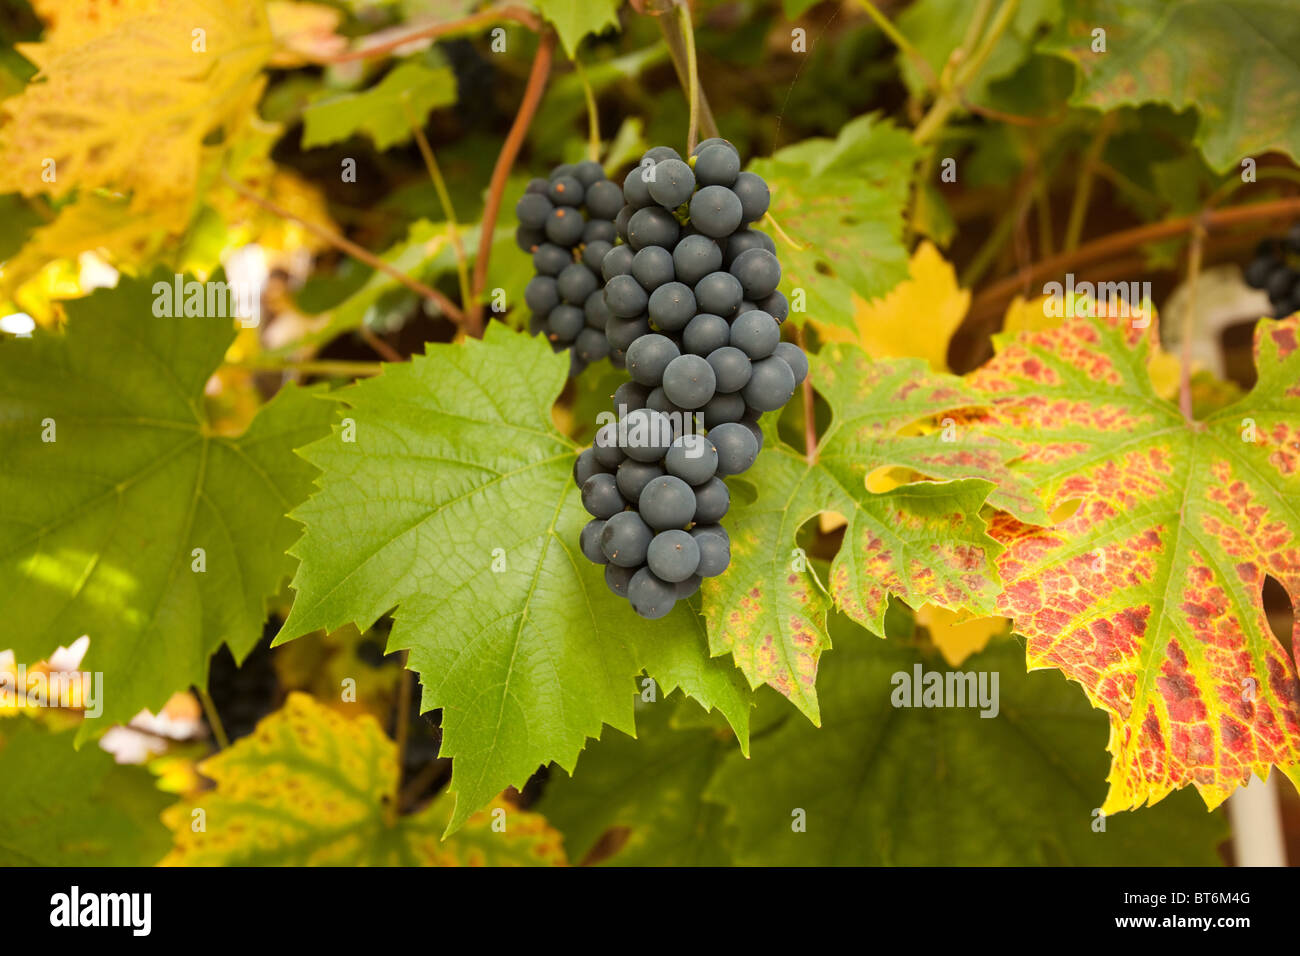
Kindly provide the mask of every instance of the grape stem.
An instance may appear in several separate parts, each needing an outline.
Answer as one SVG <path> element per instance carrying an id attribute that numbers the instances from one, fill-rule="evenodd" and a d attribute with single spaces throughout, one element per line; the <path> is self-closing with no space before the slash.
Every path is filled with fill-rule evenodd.
<path id="1" fill-rule="evenodd" d="M 765 213 L 764 218 L 784 241 L 791 246 L 797 251 L 803 251 L 805 246 L 799 243 L 787 234 L 776 219 L 769 210 Z"/>
<path id="2" fill-rule="evenodd" d="M 481 336 L 483 329 L 483 295 L 486 287 L 491 250 L 494 239 L 496 222 L 509 175 L 534 117 L 550 72 L 556 41 L 556 33 L 548 28 L 542 33 L 518 111 L 497 158 L 490 183 L 481 224 L 479 247 L 474 266 L 472 289 L 472 302 L 466 302 L 469 320 L 466 324 L 467 334 Z"/>
<path id="3" fill-rule="evenodd" d="M 391 796 L 386 811 L 386 821 L 390 827 L 396 824 L 400 811 L 401 804 L 404 760 L 409 736 L 410 712 L 414 674 L 406 670 L 407 652 L 402 653 L 402 670 L 398 688 L 398 697 L 395 707 L 395 734 L 397 749 L 395 774 Z"/>
<path id="4" fill-rule="evenodd" d="M 687 66 L 689 111 L 687 145 L 688 156 L 693 154 L 698 141 L 700 93 L 700 85 L 694 33 L 688 2 L 678 2 L 675 8 L 684 40 Z"/>
<path id="5" fill-rule="evenodd" d="M 804 419 L 806 461 L 810 468 L 816 465 L 818 457 L 818 441 L 816 431 L 816 421 L 814 401 L 814 392 L 811 380 L 811 371 L 805 375 L 802 385 L 802 395 Z M 801 326 L 796 329 L 796 341 L 800 349 L 807 355 L 805 327 Z"/>
<path id="6" fill-rule="evenodd" d="M 698 127 L 708 137 L 712 138 L 720 135 L 714 116 L 704 91 L 698 87 L 693 97 L 691 92 L 687 45 L 682 31 L 670 25 L 665 18 L 657 13 L 651 14 L 657 17 L 678 79 L 689 101 L 698 104 Z"/>
<path id="7" fill-rule="evenodd" d="M 588 115 L 588 158 L 594 162 L 599 162 L 602 144 L 600 130 L 598 108 L 593 88 L 586 72 L 576 54 L 571 61 L 582 86 Z"/>
<path id="8" fill-rule="evenodd" d="M 938 87 L 938 78 L 929 64 L 916 48 L 876 6 L 871 0 L 857 0 L 858 5 L 866 12 L 877 26 L 902 53 L 911 59 L 924 80 L 928 89 L 935 91 Z"/>
<path id="9" fill-rule="evenodd" d="M 462 308 L 466 308 L 471 298 L 471 289 L 467 258 L 460 235 L 458 222 L 446 183 L 424 131 L 411 109 L 408 96 L 403 94 L 402 105 L 446 218 L 448 235 L 455 255 Z"/>
<path id="10" fill-rule="evenodd" d="M 1187 289 L 1187 299 L 1182 320 L 1182 335 L 1179 383 L 1179 405 L 1184 418 L 1189 422 L 1193 422 L 1193 409 L 1190 383 L 1191 367 L 1191 349 L 1195 326 L 1197 299 L 1197 284 L 1202 264 L 1203 244 L 1206 233 L 1203 214 L 1193 222 L 1191 239 L 1188 252 Z"/>
<path id="11" fill-rule="evenodd" d="M 229 747 L 230 742 L 214 703 L 206 687 L 196 685 L 195 689 L 199 698 L 206 718 L 219 749 L 223 750 Z"/>
<path id="12" fill-rule="evenodd" d="M 1118 112 L 1114 111 L 1104 116 L 1098 126 L 1081 165 L 1069 214 L 1063 245 L 1063 251 L 1068 253 L 1077 247 L 1081 238 L 1098 163 L 1104 149 L 1112 134 L 1118 117 Z"/>
<path id="13" fill-rule="evenodd" d="M 443 313 L 453 322 L 461 326 L 467 318 L 452 301 L 440 292 L 412 278 L 359 245 L 323 226 L 306 220 L 253 191 L 223 171 L 221 175 L 225 184 L 240 195 L 265 209 L 277 217 L 295 222 L 328 244 L 394 279 L 424 298 L 434 302 Z"/>
<path id="14" fill-rule="evenodd" d="M 349 378 L 378 375 L 383 372 L 384 362 L 367 362 L 344 360 L 315 359 L 298 361 L 288 360 L 274 362 L 254 359 L 250 361 L 227 363 L 229 367 L 243 369 L 256 372 L 289 371 L 305 375 L 317 375 Z M 399 355 L 399 361 L 404 360 Z"/>

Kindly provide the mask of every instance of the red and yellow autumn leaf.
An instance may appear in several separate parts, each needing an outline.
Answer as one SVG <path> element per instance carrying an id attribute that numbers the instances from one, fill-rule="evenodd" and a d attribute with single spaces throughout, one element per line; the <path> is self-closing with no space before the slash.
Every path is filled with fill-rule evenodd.
<path id="1" fill-rule="evenodd" d="M 1300 354 L 1296 319 L 1261 321 L 1256 334 L 1257 386 L 1240 401 L 1197 423 L 1155 392 L 1147 367 L 1156 323 L 1143 330 L 1126 318 L 1071 318 L 1056 328 L 1027 332 L 1001 343 L 997 356 L 967 380 L 987 404 L 980 431 L 1023 448 L 1011 471 L 1037 488 L 1046 512 L 1077 502 L 1073 515 L 1049 526 L 1012 508 L 996 517 L 989 531 L 1006 549 L 996 560 L 1005 588 L 997 607 L 1026 639 L 1029 668 L 1057 668 L 1082 685 L 1092 703 L 1110 714 L 1112 767 L 1106 813 L 1156 802 L 1175 789 L 1193 784 L 1212 808 L 1255 773 L 1265 776 L 1274 765 L 1300 784 L 1300 691 L 1296 663 L 1270 629 L 1261 599 L 1265 579 L 1272 576 L 1300 604 Z"/>

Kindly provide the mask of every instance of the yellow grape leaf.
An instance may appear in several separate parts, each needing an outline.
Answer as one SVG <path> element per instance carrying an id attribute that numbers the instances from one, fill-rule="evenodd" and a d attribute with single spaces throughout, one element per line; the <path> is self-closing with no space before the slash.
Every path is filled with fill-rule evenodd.
<path id="1" fill-rule="evenodd" d="M 161 247 L 168 234 L 168 216 L 156 209 L 132 209 L 126 199 L 95 191 L 66 206 L 52 222 L 35 230 L 20 251 L 0 268 L 0 297 L 11 298 L 28 311 L 39 308 L 43 295 L 41 282 L 24 288 L 52 263 L 62 259 L 73 263 L 82 252 L 96 252 L 112 264 L 141 262 Z M 79 283 L 72 288 L 63 288 L 61 298 L 75 297 L 85 294 Z"/>
<path id="2" fill-rule="evenodd" d="M 970 656 L 983 650 L 993 637 L 1005 632 L 1009 623 L 1006 617 L 990 616 L 963 619 L 958 612 L 928 604 L 916 610 L 916 621 L 927 628 L 932 640 L 950 667 L 958 667 Z"/>
<path id="3" fill-rule="evenodd" d="M 338 35 L 336 31 L 342 19 L 342 12 L 324 4 L 284 0 L 270 0 L 267 5 L 270 28 L 278 47 L 268 64 L 279 69 L 300 66 L 345 50 L 348 44 L 347 39 Z"/>
<path id="4" fill-rule="evenodd" d="M 101 187 L 132 194 L 134 206 L 169 206 L 184 217 L 196 187 L 204 138 L 217 131 L 231 134 L 251 117 L 264 83 L 262 71 L 274 48 L 262 0 L 177 0 L 112 4 L 94 0 L 61 0 L 41 7 L 55 13 L 45 42 L 25 45 L 21 51 L 41 68 L 39 78 L 0 106 L 7 120 L 0 129 L 0 192 L 63 197 L 76 190 Z"/>
<path id="5" fill-rule="evenodd" d="M 452 798 L 446 794 L 424 810 L 389 823 L 385 812 L 397 772 L 396 747 L 369 714 L 351 719 L 325 707 L 306 694 L 291 693 L 282 709 L 261 721 L 253 733 L 200 765 L 200 772 L 215 782 L 215 789 L 167 809 L 162 819 L 173 832 L 174 846 L 161 865 L 187 866 L 386 865 L 565 865 L 562 838 L 542 817 L 497 800 L 471 818 L 453 838 L 439 840 L 452 812 Z"/>
<path id="6" fill-rule="evenodd" d="M 856 332 L 837 326 L 815 323 L 824 341 L 858 344 L 874 358 L 917 357 L 926 359 L 934 371 L 946 371 L 948 343 L 968 310 L 971 294 L 959 287 L 955 270 L 930 241 L 922 241 L 909 262 L 909 277 L 881 298 L 866 302 L 854 296 Z"/>

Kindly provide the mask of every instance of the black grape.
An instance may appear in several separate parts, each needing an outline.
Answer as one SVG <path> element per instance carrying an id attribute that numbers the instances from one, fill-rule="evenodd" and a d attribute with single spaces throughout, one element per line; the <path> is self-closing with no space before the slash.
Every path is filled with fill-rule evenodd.
<path id="1" fill-rule="evenodd" d="M 717 392 L 738 392 L 748 383 L 752 373 L 752 364 L 748 356 L 738 348 L 729 345 L 718 349 L 708 355 L 707 359 L 715 374 Z"/>
<path id="2" fill-rule="evenodd" d="M 648 619 L 658 619 L 670 613 L 676 601 L 676 587 L 658 578 L 647 568 L 642 568 L 634 574 L 628 586 L 628 598 L 636 612 L 641 616 Z"/>
<path id="3" fill-rule="evenodd" d="M 636 511 L 622 511 L 607 520 L 600 534 L 600 543 L 602 551 L 610 563 L 629 568 L 636 568 L 644 563 L 648 546 L 654 533 Z"/>
<path id="4" fill-rule="evenodd" d="M 713 185 L 701 188 L 691 199 L 689 209 L 691 222 L 700 233 L 713 238 L 725 237 L 735 230 L 741 223 L 743 214 L 742 203 L 736 193 L 726 187 Z"/>
<path id="5" fill-rule="evenodd" d="M 680 350 L 673 341 L 665 336 L 653 333 L 639 338 L 628 347 L 628 357 L 627 368 L 633 379 L 639 383 L 653 387 L 661 384 L 664 372 L 672 360 L 680 356 Z"/>
<path id="6" fill-rule="evenodd" d="M 692 234 L 682 238 L 673 249 L 672 256 L 677 279 L 688 284 L 693 285 L 709 274 L 720 269 L 723 261 L 723 252 L 716 240 L 700 234 Z"/>
<path id="7" fill-rule="evenodd" d="M 771 356 L 754 362 L 752 376 L 740 393 L 748 406 L 759 411 L 773 411 L 780 408 L 791 399 L 796 385 L 795 377 L 789 364 L 777 357 Z"/>
<path id="8" fill-rule="evenodd" d="M 627 275 L 616 275 L 609 279 L 604 290 L 605 301 L 611 315 L 621 318 L 635 318 L 645 312 L 650 297 L 633 276 Z"/>
<path id="9" fill-rule="evenodd" d="M 757 300 L 767 297 L 776 291 L 781 275 L 781 268 L 776 256 L 765 249 L 751 249 L 743 252 L 734 259 L 730 267 L 730 273 L 738 279 L 747 299 Z"/>
<path id="10" fill-rule="evenodd" d="M 696 509 L 694 517 L 697 522 L 712 523 L 720 521 L 728 511 L 730 500 L 729 490 L 722 479 L 716 476 L 694 488 L 696 499 Z"/>
<path id="11" fill-rule="evenodd" d="M 716 390 L 716 379 L 712 368 L 707 360 L 700 356 L 688 353 L 674 358 L 664 370 L 662 384 L 666 397 L 674 404 L 685 409 L 696 409 L 707 403 L 713 396 Z"/>
<path id="12" fill-rule="evenodd" d="M 661 532 L 653 538 L 647 550 L 647 564 L 651 572 L 662 581 L 674 584 L 685 580 L 695 574 L 700 564 L 701 554 L 700 546 L 692 535 L 683 530 L 674 529 Z M 714 541 L 722 540 L 715 535 L 708 535 Z"/>
<path id="13" fill-rule="evenodd" d="M 723 534 L 715 533 L 709 525 L 698 525 L 690 534 L 696 543 L 699 556 L 695 571 L 703 577 L 717 576 L 725 571 L 730 562 L 730 540 Z"/>
<path id="14" fill-rule="evenodd" d="M 693 519 L 695 508 L 695 497 L 690 485 L 673 475 L 664 475 L 649 482 L 641 492 L 637 505 L 642 520 L 650 527 L 657 531 L 686 527 Z"/>
<path id="15" fill-rule="evenodd" d="M 695 155 L 695 179 L 703 186 L 711 185 L 732 186 L 740 171 L 740 159 L 734 148 L 720 144 L 714 144 L 697 151 Z"/>
<path id="16" fill-rule="evenodd" d="M 658 163 L 654 168 L 654 178 L 648 185 L 649 194 L 654 201 L 665 208 L 671 210 L 676 208 L 690 199 L 695 189 L 695 175 L 690 166 L 681 160 L 670 158 Z"/>
<path id="17" fill-rule="evenodd" d="M 718 463 L 718 454 L 713 442 L 704 436 L 696 434 L 682 435 L 674 440 L 665 456 L 664 465 L 668 473 L 681 479 L 691 485 L 701 485 L 714 477 Z M 625 497 L 633 498 L 624 491 Z"/>
<path id="18" fill-rule="evenodd" d="M 700 311 L 715 314 L 728 319 L 736 315 L 743 299 L 742 283 L 735 276 L 727 272 L 717 271 L 705 276 L 696 284 L 694 292 Z"/>
<path id="19" fill-rule="evenodd" d="M 770 201 L 770 191 L 763 179 L 752 172 L 741 172 L 731 188 L 742 208 L 741 220 L 746 223 L 758 221 L 766 214 Z"/>
<path id="20" fill-rule="evenodd" d="M 616 483 L 619 492 L 629 501 L 637 501 L 641 493 L 650 481 L 665 474 L 665 469 L 657 462 L 643 462 L 628 458 L 617 468 Z"/>
<path id="21" fill-rule="evenodd" d="M 584 508 L 597 519 L 607 519 L 620 512 L 626 507 L 627 503 L 619 492 L 614 475 L 602 472 L 592 475 L 582 484 L 581 493 Z"/>
<path id="22" fill-rule="evenodd" d="M 762 311 L 752 310 L 739 315 L 730 327 L 730 345 L 741 350 L 752 360 L 762 359 L 772 354 L 780 340 L 780 327 L 773 317 Z"/>
<path id="23" fill-rule="evenodd" d="M 730 327 L 727 321 L 717 314 L 700 313 L 693 317 L 683 331 L 683 346 L 685 350 L 696 355 L 707 356 L 718 349 L 728 345 L 730 340 Z"/>
<path id="24" fill-rule="evenodd" d="M 658 287 L 650 294 L 647 309 L 652 324 L 663 331 L 679 331 L 687 325 L 696 312 L 696 299 L 691 289 L 681 282 L 672 281 Z"/>
<path id="25" fill-rule="evenodd" d="M 628 585 L 636 569 L 622 567 L 612 563 L 600 562 L 605 564 L 605 581 L 611 591 L 621 597 L 627 598 L 628 593 Z"/>
<path id="26" fill-rule="evenodd" d="M 744 423 L 724 423 L 710 430 L 709 437 L 715 445 L 719 458 L 717 473 L 723 475 L 739 474 L 751 467 L 759 451 L 758 443 Z"/>
<path id="27" fill-rule="evenodd" d="M 601 272 L 606 282 L 610 281 L 614 276 L 630 274 L 631 265 L 635 255 L 629 246 L 623 245 L 615 245 L 604 257 L 601 264 Z"/>
<path id="28" fill-rule="evenodd" d="M 637 210 L 631 217 L 628 224 L 628 242 L 635 251 L 649 245 L 671 247 L 677 240 L 680 233 L 680 227 L 677 221 L 671 214 L 656 205 Z"/>
<path id="29" fill-rule="evenodd" d="M 651 292 L 674 279 L 673 257 L 669 251 L 659 246 L 648 246 L 635 253 L 632 260 L 631 273 L 647 292 Z"/>
<path id="30" fill-rule="evenodd" d="M 798 346 L 787 342 L 781 342 L 776 347 L 773 354 L 787 363 L 790 367 L 795 378 L 796 385 L 801 384 L 807 376 L 809 369 L 808 358 Z"/>

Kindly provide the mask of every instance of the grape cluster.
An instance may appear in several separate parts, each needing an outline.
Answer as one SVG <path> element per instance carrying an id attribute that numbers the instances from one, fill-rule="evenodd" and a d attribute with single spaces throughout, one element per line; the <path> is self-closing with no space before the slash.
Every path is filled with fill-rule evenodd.
<path id="1" fill-rule="evenodd" d="M 778 287 L 781 270 L 771 238 L 750 226 L 765 215 L 770 200 L 767 184 L 755 174 L 741 171 L 739 153 L 724 139 L 701 142 L 688 163 L 669 147 L 651 149 L 623 182 L 625 204 L 615 220 L 620 241 L 605 253 L 601 266 L 608 319 L 605 328 L 612 356 L 623 358 L 630 377 L 613 395 L 619 418 L 603 426 L 575 464 L 574 476 L 592 520 L 582 530 L 580 545 L 587 558 L 606 567 L 606 584 L 645 618 L 668 615 L 676 601 L 695 593 L 703 578 L 722 574 L 730 562 L 730 539 L 720 523 L 731 502 L 723 477 L 743 472 L 753 464 L 763 441 L 759 415 L 782 408 L 809 371 L 806 357 L 796 345 L 781 341 L 780 328 L 790 309 Z"/>
<path id="2" fill-rule="evenodd" d="M 609 348 L 604 331 L 608 316 L 601 293 L 600 263 L 618 239 L 614 220 L 623 206 L 623 195 L 617 184 L 606 179 L 600 163 L 588 161 L 554 167 L 549 179 L 533 178 L 515 209 L 520 224 L 515 237 L 520 248 L 532 255 L 535 274 L 526 287 L 525 300 L 531 312 L 530 333 L 544 333 L 555 351 L 571 348 L 571 375 L 577 376 L 589 363 L 608 356 Z"/>
<path id="3" fill-rule="evenodd" d="M 1296 223 L 1284 239 L 1266 239 L 1257 246 L 1255 257 L 1245 270 L 1244 276 L 1248 286 L 1267 291 L 1276 318 L 1288 316 L 1300 310 L 1300 223 Z"/>

